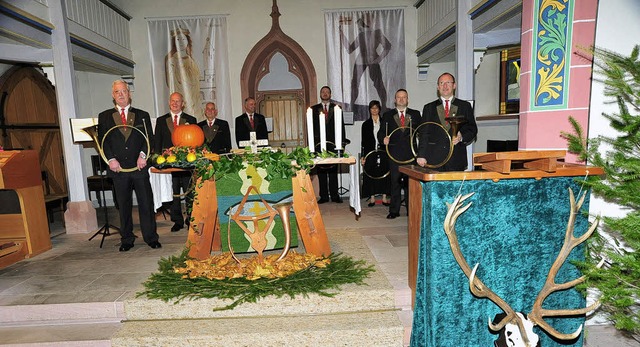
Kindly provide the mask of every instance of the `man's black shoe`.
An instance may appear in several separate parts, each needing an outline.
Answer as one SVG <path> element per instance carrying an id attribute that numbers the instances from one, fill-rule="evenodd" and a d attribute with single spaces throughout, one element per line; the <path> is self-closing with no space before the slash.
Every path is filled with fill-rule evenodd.
<path id="1" fill-rule="evenodd" d="M 172 226 L 171 231 L 172 232 L 176 232 L 182 229 L 183 228 L 183 224 L 176 223 Z"/>
<path id="2" fill-rule="evenodd" d="M 130 243 L 132 244 L 127 243 L 123 243 L 119 248 L 120 253 L 121 252 L 125 252 L 128 251 L 135 246 L 133 245 L 135 244 Z"/>
<path id="3" fill-rule="evenodd" d="M 333 202 L 338 203 L 342 203 L 342 201 L 343 203 L 342 198 L 339 197 L 337 198 L 332 199 Z"/>
<path id="4" fill-rule="evenodd" d="M 153 249 L 162 248 L 162 246 L 158 241 L 154 241 L 154 242 L 149 243 L 149 246 Z"/>
<path id="5" fill-rule="evenodd" d="M 399 216 L 399 214 L 391 212 L 391 213 L 388 214 L 386 218 L 389 219 L 394 219 Z"/>
<path id="6" fill-rule="evenodd" d="M 325 198 L 322 198 L 317 201 L 318 204 L 322 204 L 328 202 L 329 200 Z"/>

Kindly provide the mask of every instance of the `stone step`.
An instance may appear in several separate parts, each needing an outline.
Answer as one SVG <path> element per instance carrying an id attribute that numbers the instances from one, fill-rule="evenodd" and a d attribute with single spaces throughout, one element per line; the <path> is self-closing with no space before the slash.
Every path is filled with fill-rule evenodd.
<path id="1" fill-rule="evenodd" d="M 209 299 L 185 300 L 178 303 L 142 298 L 125 301 L 126 320 L 182 319 L 192 318 L 201 319 L 231 317 L 272 316 L 287 315 L 313 315 L 334 313 L 391 310 L 395 309 L 395 292 L 379 270 L 365 281 L 369 285 L 346 285 L 333 297 L 327 297 L 315 294 L 310 294 L 306 297 L 299 295 L 292 299 L 287 296 L 279 298 L 272 296 L 260 299 L 257 303 L 244 303 L 231 310 L 213 310 L 229 305 L 232 301 L 213 298 Z"/>
<path id="2" fill-rule="evenodd" d="M 224 346 L 228 347 L 243 346 L 385 346 L 403 346 L 404 329 L 395 311 L 382 311 L 335 314 L 247 317 L 180 320 L 126 321 L 121 329 L 112 338 L 112 346 L 142 347 L 151 346 Z"/>
<path id="3" fill-rule="evenodd" d="M 44 325 L 1 326 L 0 331 L 0 343 L 2 346 L 23 347 L 78 347 L 82 346 L 105 347 L 111 347 L 111 338 L 117 330 L 121 328 L 122 323 L 106 323 L 105 322 L 88 324 Z"/>
<path id="4" fill-rule="evenodd" d="M 93 302 L 89 303 L 44 304 L 40 305 L 22 305 L 0 306 L 0 327 L 19 326 L 50 325 L 50 324 L 59 325 L 83 323 L 112 323 L 119 322 L 125 318 L 123 302 Z"/>

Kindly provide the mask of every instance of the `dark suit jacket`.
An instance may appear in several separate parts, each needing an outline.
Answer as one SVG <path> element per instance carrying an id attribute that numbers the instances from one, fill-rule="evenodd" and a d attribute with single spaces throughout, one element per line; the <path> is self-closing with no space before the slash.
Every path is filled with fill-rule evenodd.
<path id="1" fill-rule="evenodd" d="M 331 151 L 335 150 L 335 127 L 334 108 L 336 104 L 332 102 L 329 103 L 327 119 L 325 123 L 326 137 L 326 141 L 332 143 L 327 143 L 327 150 Z M 323 111 L 323 107 L 322 102 L 311 107 L 312 109 L 313 128 L 315 149 L 318 153 L 320 150 L 320 116 Z M 342 118 L 342 147 L 345 147 L 346 136 L 345 131 L 344 118 Z"/>
<path id="2" fill-rule="evenodd" d="M 256 140 L 268 140 L 268 132 L 265 118 L 263 115 L 256 113 L 253 114 L 254 124 L 254 129 L 251 128 L 249 116 L 245 113 L 235 118 L 235 130 L 236 140 L 238 148 L 242 148 L 239 143 L 242 141 L 250 141 L 250 131 L 256 131 Z"/>
<path id="3" fill-rule="evenodd" d="M 230 129 L 227 121 L 216 118 L 212 127 L 209 127 L 207 119 L 197 124 L 202 128 L 205 135 L 205 145 L 207 146 L 208 150 L 214 153 L 221 154 L 230 152 L 231 148 L 231 142 Z"/>
<path id="4" fill-rule="evenodd" d="M 115 158 L 120 164 L 122 168 L 131 168 L 136 167 L 138 158 L 141 152 L 147 153 L 147 144 L 143 136 L 136 130 L 128 128 L 122 128 L 113 129 L 103 141 L 102 140 L 110 129 L 117 125 L 121 124 L 121 117 L 116 108 L 112 108 L 99 113 L 98 136 L 100 142 L 103 142 L 103 150 L 105 155 L 108 160 Z M 142 110 L 130 107 L 127 117 L 127 124 L 135 127 L 140 130 L 148 136 L 150 148 L 154 149 L 154 136 L 151 130 L 152 128 L 149 114 Z M 116 174 L 110 170 L 107 170 L 107 174 L 111 176 Z"/>
<path id="5" fill-rule="evenodd" d="M 478 131 L 474 115 L 474 111 L 469 102 L 456 98 L 451 101 L 450 116 L 454 116 L 459 117 L 464 116 L 466 122 L 462 124 L 459 130 L 462 136 L 462 141 L 454 146 L 453 152 L 451 158 L 444 166 L 436 170 L 445 171 L 464 171 L 467 167 L 467 161 L 466 146 L 475 140 Z M 418 156 L 426 159 L 428 164 L 431 158 L 445 158 L 449 148 L 448 139 L 444 140 L 445 136 L 440 132 L 433 133 L 428 131 L 423 131 L 420 136 Z M 444 115 L 444 108 L 441 98 L 425 105 L 423 111 L 423 122 L 433 122 L 441 124 L 450 132 L 450 126 L 445 122 Z M 458 134 L 451 134 L 452 137 Z"/>
<path id="6" fill-rule="evenodd" d="M 155 138 L 155 143 L 154 152 L 157 154 L 161 154 L 164 150 L 173 146 L 172 137 L 173 132 L 174 128 L 171 112 L 157 118 L 156 125 L 154 134 Z M 183 112 L 180 116 L 179 125 L 192 124 L 196 126 L 197 122 L 196 118 Z"/>
<path id="7" fill-rule="evenodd" d="M 363 122 L 361 129 L 361 156 L 364 157 L 370 152 L 377 149 L 376 146 L 376 140 L 377 134 L 373 133 L 374 126 L 372 118 L 370 118 Z"/>
<path id="8" fill-rule="evenodd" d="M 384 140 L 385 136 L 390 135 L 389 151 L 391 157 L 401 161 L 405 161 L 414 158 L 411 148 L 411 133 L 410 128 L 414 129 L 421 124 L 421 116 L 418 110 L 407 108 L 405 111 L 405 129 L 396 131 L 394 134 L 393 131 L 401 127 L 400 116 L 398 110 L 394 108 L 385 112 L 382 116 L 381 125 L 378 135 L 378 140 L 382 147 L 384 144 Z M 395 163 L 392 159 L 390 163 Z"/>

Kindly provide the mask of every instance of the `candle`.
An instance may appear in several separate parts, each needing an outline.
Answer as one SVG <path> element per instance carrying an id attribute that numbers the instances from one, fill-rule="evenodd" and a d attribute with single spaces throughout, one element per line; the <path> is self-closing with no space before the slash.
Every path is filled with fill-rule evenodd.
<path id="1" fill-rule="evenodd" d="M 326 142 L 326 116 L 323 114 L 319 114 L 319 121 L 320 141 L 320 152 L 325 151 L 327 147 Z"/>
<path id="2" fill-rule="evenodd" d="M 306 112 L 307 128 L 308 143 L 310 152 L 315 152 L 314 139 L 313 120 L 312 113 L 312 109 L 309 107 Z"/>
<path id="3" fill-rule="evenodd" d="M 334 117 L 335 133 L 335 148 L 339 150 L 340 149 L 342 149 L 342 111 L 340 107 L 336 105 L 335 107 L 334 105 Z"/>

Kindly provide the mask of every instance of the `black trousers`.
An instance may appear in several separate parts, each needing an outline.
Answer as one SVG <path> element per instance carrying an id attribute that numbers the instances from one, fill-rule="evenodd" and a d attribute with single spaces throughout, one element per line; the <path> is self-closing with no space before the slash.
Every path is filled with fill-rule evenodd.
<path id="1" fill-rule="evenodd" d="M 141 229 L 144 241 L 148 244 L 152 242 L 158 241 L 158 237 L 155 216 L 153 205 L 153 195 L 147 169 L 146 168 L 140 171 L 115 173 L 112 177 L 115 191 L 115 197 L 119 207 L 121 243 L 126 244 L 133 244 L 135 240 L 135 236 L 133 232 L 132 209 L 133 192 L 135 191 L 138 204 L 138 209 Z"/>
<path id="2" fill-rule="evenodd" d="M 189 190 L 192 173 L 188 171 L 183 172 L 172 172 L 172 190 L 174 195 L 170 211 L 171 220 L 175 223 L 183 225 L 185 219 L 190 220 L 190 215 L 188 212 L 186 217 L 183 217 L 181 205 L 181 200 L 180 195 L 188 192 Z M 193 197 L 193 193 L 189 192 L 185 199 L 187 212 L 192 205 Z"/>
<path id="3" fill-rule="evenodd" d="M 399 165 L 391 160 L 390 163 L 390 170 L 391 192 L 391 200 L 389 208 L 389 213 L 399 214 L 401 206 L 402 198 L 402 191 L 404 188 L 404 194 L 405 202 L 409 201 L 408 179 L 406 175 L 399 172 Z"/>
<path id="4" fill-rule="evenodd" d="M 333 166 L 321 167 L 317 169 L 317 174 L 319 182 L 320 198 L 322 199 L 329 200 L 329 195 L 331 195 L 331 199 L 336 200 L 340 198 L 338 190 L 338 186 L 337 165 L 331 165 Z"/>

